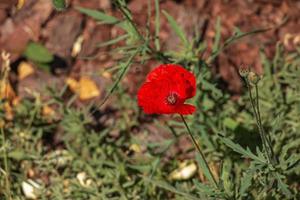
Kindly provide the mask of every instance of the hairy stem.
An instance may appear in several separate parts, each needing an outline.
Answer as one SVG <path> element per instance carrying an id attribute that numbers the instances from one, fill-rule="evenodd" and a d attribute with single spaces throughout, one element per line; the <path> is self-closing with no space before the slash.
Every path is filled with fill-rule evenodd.
<path id="1" fill-rule="evenodd" d="M 267 143 L 266 135 L 264 134 L 264 130 L 261 123 L 260 119 L 260 114 L 258 114 L 257 108 L 255 104 L 251 88 L 249 81 L 247 78 L 245 78 L 250 98 L 250 100 L 253 110 L 256 121 L 257 126 L 259 131 L 260 136 L 262 141 L 263 147 L 268 159 L 268 162 L 271 163 L 272 161 L 272 156 L 268 146 Z M 257 104 L 258 106 L 258 102 L 257 100 Z M 257 97 L 258 99 L 258 96 Z"/>
<path id="2" fill-rule="evenodd" d="M 258 86 L 259 85 L 255 84 L 256 98 L 256 102 L 257 112 L 259 123 L 260 124 L 263 135 L 265 138 L 266 145 L 267 145 L 270 152 L 270 155 L 272 159 L 272 161 L 276 163 L 277 161 L 277 160 L 274 153 L 270 139 L 270 137 L 265 131 L 262 125 L 261 114 L 260 114 L 259 97 L 259 93 Z"/>
<path id="3" fill-rule="evenodd" d="M 196 141 L 186 121 L 183 116 L 184 115 L 180 115 L 183 122 L 186 128 L 188 133 L 189 133 L 191 139 L 198 152 L 200 156 L 200 157 L 205 165 L 205 170 L 209 172 L 211 177 L 212 177 L 212 179 L 216 188 L 218 188 L 218 185 L 216 179 L 214 177 L 212 172 L 209 167 L 208 162 L 207 162 L 203 153 L 200 148 L 200 147 Z"/>

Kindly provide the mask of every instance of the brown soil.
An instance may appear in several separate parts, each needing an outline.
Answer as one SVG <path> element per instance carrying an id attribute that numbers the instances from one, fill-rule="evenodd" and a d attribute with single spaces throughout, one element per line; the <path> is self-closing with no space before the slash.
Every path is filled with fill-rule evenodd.
<path id="1" fill-rule="evenodd" d="M 239 93 L 241 89 L 241 82 L 236 70 L 242 63 L 251 65 L 258 73 L 263 73 L 259 57 L 259 49 L 263 47 L 269 56 L 273 56 L 277 42 L 283 42 L 287 50 L 292 50 L 300 42 L 295 39 L 300 34 L 300 2 L 296 0 L 275 0 L 271 1 L 263 0 L 240 1 L 236 0 L 227 1 L 223 0 L 163 0 L 161 4 L 161 9 L 168 11 L 186 31 L 189 38 L 192 38 L 196 30 L 204 33 L 204 39 L 210 48 L 215 34 L 215 25 L 217 17 L 220 16 L 222 23 L 222 35 L 223 41 L 233 34 L 234 27 L 238 27 L 245 32 L 260 28 L 274 27 L 270 30 L 244 39 L 226 49 L 212 66 L 223 78 L 228 85 L 228 89 L 235 93 Z M 68 10 L 64 12 L 58 12 L 53 9 L 50 1 L 42 1 L 28 0 L 23 8 L 19 11 L 12 7 L 12 3 L 1 3 L 0 12 L 0 50 L 4 49 L 12 53 L 14 62 L 19 59 L 29 41 L 38 41 L 42 43 L 60 59 L 64 61 L 66 70 L 63 70 L 62 76 L 69 74 L 75 77 L 85 73 L 89 74 L 112 65 L 112 59 L 106 52 L 110 49 L 97 49 L 95 44 L 105 41 L 115 36 L 118 31 L 113 27 L 104 25 L 100 26 L 91 19 L 79 13 L 72 8 L 79 6 L 101 10 L 119 16 L 109 0 L 76 0 L 72 1 Z M 130 0 L 129 6 L 138 25 L 143 27 L 147 19 L 148 0 Z M 160 39 L 162 40 L 164 49 L 175 49 L 179 41 L 175 34 L 171 30 L 162 14 Z M 81 53 L 75 59 L 71 57 L 71 48 L 79 35 L 83 35 L 84 40 Z M 143 79 L 144 73 L 139 70 L 132 70 L 135 79 L 129 83 L 129 91 L 135 92 L 137 84 Z M 94 60 L 87 61 L 80 58 L 93 55 L 97 55 Z M 156 61 L 152 61 L 149 65 L 154 65 Z"/>

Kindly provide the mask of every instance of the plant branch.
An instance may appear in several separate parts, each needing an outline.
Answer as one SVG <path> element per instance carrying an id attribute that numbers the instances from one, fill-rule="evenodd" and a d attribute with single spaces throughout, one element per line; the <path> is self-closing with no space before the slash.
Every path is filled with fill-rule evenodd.
<path id="1" fill-rule="evenodd" d="M 209 167 L 208 162 L 207 162 L 203 153 L 200 148 L 200 147 L 196 141 L 186 121 L 183 116 L 183 115 L 180 114 L 182 120 L 187 130 L 187 131 L 189 134 L 194 145 L 198 151 L 198 152 L 200 156 L 200 157 L 205 165 L 205 168 L 207 169 L 203 169 L 209 172 L 211 177 L 212 177 L 213 183 L 214 181 L 214 185 L 217 189 L 218 187 L 218 185 L 216 179 L 214 177 L 212 172 Z"/>
<path id="2" fill-rule="evenodd" d="M 273 162 L 272 161 L 272 156 L 270 151 L 269 150 L 269 146 L 267 144 L 266 138 L 264 132 L 264 130 L 261 123 L 259 113 L 258 115 L 257 109 L 255 105 L 254 99 L 253 96 L 251 89 L 251 87 L 248 78 L 245 78 L 246 83 L 248 90 L 250 98 L 250 100 L 253 110 L 256 121 L 256 122 L 259 132 L 263 145 L 264 150 L 266 153 L 269 163 Z M 258 99 L 258 96 L 257 97 Z"/>
<path id="3" fill-rule="evenodd" d="M 166 63 L 170 63 L 171 61 L 170 59 L 161 52 L 156 50 L 149 45 L 149 41 L 144 38 L 144 37 L 138 29 L 136 25 L 128 14 L 129 11 L 126 7 L 125 7 L 121 5 L 117 4 L 116 3 L 117 7 L 125 17 L 126 19 L 130 24 L 133 28 L 141 42 L 146 43 L 147 48 L 150 52 L 155 58 L 158 58 L 162 60 Z M 156 39 L 156 44 L 157 42 L 157 37 Z M 126 12 L 127 10 L 128 12 Z M 156 31 L 158 31 L 157 29 Z M 157 32 L 156 34 L 158 34 Z"/>
<path id="4" fill-rule="evenodd" d="M 270 137 L 265 131 L 263 127 L 262 128 L 262 123 L 260 111 L 259 100 L 259 93 L 258 86 L 259 85 L 255 84 L 256 98 L 256 103 L 258 119 L 259 122 L 262 130 L 262 132 L 265 138 L 266 144 L 266 146 L 267 144 L 269 149 L 273 162 L 275 162 L 276 164 L 277 160 L 276 158 L 271 144 Z"/>

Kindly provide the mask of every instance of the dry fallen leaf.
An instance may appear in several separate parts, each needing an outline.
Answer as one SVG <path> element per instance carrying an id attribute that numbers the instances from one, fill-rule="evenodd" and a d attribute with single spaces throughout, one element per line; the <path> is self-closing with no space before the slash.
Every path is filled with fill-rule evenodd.
<path id="1" fill-rule="evenodd" d="M 66 81 L 65 81 L 68 86 L 72 92 L 76 93 L 77 89 L 78 91 L 79 84 L 78 86 L 78 81 L 72 78 L 67 78 Z"/>
<path id="2" fill-rule="evenodd" d="M 13 106 L 17 105 L 19 101 L 19 99 L 16 95 L 12 87 L 9 82 L 3 81 L 1 82 L 0 83 L 0 99 L 4 99 L 6 100 L 3 105 L 4 106 L 0 108 L 1 110 L 2 108 L 5 112 L 5 118 L 8 120 L 12 120 L 13 118 Z"/>
<path id="3" fill-rule="evenodd" d="M 21 9 L 24 5 L 25 4 L 25 0 L 18 0 L 17 9 Z"/>
<path id="4" fill-rule="evenodd" d="M 90 187 L 93 182 L 92 179 L 88 178 L 87 179 L 87 174 L 85 172 L 81 172 L 79 173 L 78 173 L 76 177 L 79 182 L 81 186 L 86 187 Z"/>
<path id="5" fill-rule="evenodd" d="M 13 109 L 10 103 L 9 102 L 5 102 L 4 105 L 5 114 L 5 118 L 8 120 L 12 120 L 13 118 Z"/>
<path id="6" fill-rule="evenodd" d="M 217 181 L 219 178 L 219 165 L 216 163 L 209 163 L 209 167 L 212 172 L 212 174 Z M 199 170 L 199 177 L 202 182 L 206 182 L 207 180 L 202 170 Z"/>
<path id="7" fill-rule="evenodd" d="M 45 116 L 51 116 L 55 115 L 55 111 L 49 106 L 45 105 L 42 107 L 42 114 Z"/>
<path id="8" fill-rule="evenodd" d="M 129 148 L 130 150 L 136 153 L 141 153 L 142 152 L 141 147 L 139 144 L 131 144 Z"/>
<path id="9" fill-rule="evenodd" d="M 0 120 L 0 128 L 3 128 L 5 124 L 5 123 L 1 118 Z"/>
<path id="10" fill-rule="evenodd" d="M 197 170 L 197 167 L 195 163 L 193 162 L 184 161 L 184 162 L 180 164 L 178 169 L 176 169 L 170 173 L 169 177 L 167 178 L 170 180 L 187 180 L 194 176 Z"/>
<path id="11" fill-rule="evenodd" d="M 76 57 L 78 55 L 82 48 L 83 39 L 84 39 L 82 35 L 80 35 L 76 40 L 73 46 L 71 54 L 72 57 Z"/>
<path id="12" fill-rule="evenodd" d="M 1 82 L 0 85 L 0 99 L 3 99 L 4 98 L 8 100 L 13 100 L 16 96 L 16 95 L 12 87 L 9 82 L 3 81 L 5 82 Z"/>
<path id="13" fill-rule="evenodd" d="M 11 102 L 12 106 L 16 106 L 19 105 L 19 104 L 21 100 L 22 99 L 18 96 L 16 96 Z"/>
<path id="14" fill-rule="evenodd" d="M 79 81 L 76 81 L 76 80 L 72 78 L 68 78 L 66 81 L 67 84 L 71 90 L 73 92 L 77 94 L 81 100 L 87 100 L 92 98 L 97 97 L 100 95 L 100 91 L 94 81 L 87 77 L 81 77 Z"/>
<path id="15" fill-rule="evenodd" d="M 108 79 L 110 79 L 112 77 L 111 73 L 110 73 L 106 71 L 105 70 L 102 74 L 102 76 Z"/>
<path id="16" fill-rule="evenodd" d="M 26 62 L 21 62 L 18 67 L 18 79 L 21 80 L 22 80 L 28 76 L 34 73 L 34 69 L 31 64 L 30 64 Z"/>

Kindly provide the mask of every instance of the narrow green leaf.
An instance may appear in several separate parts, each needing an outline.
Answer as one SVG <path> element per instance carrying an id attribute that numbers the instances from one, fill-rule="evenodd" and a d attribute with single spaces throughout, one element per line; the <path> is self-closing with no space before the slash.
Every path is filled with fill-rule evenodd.
<path id="1" fill-rule="evenodd" d="M 151 170 L 151 165 L 147 165 L 149 164 L 145 165 L 128 165 L 126 166 L 132 169 L 136 170 L 142 173 L 149 173 Z"/>
<path id="2" fill-rule="evenodd" d="M 292 194 L 289 189 L 289 186 L 282 181 L 282 178 L 284 178 L 284 176 L 280 174 L 276 173 L 275 176 L 277 180 L 278 184 L 278 188 L 288 197 L 291 197 Z"/>
<path id="3" fill-rule="evenodd" d="M 128 35 L 126 34 L 124 35 L 122 35 L 112 39 L 108 41 L 101 43 L 95 45 L 98 47 L 103 47 L 112 45 L 123 40 L 127 39 L 128 37 Z"/>
<path id="4" fill-rule="evenodd" d="M 249 188 L 251 186 L 252 180 L 254 176 L 257 171 L 258 170 L 263 167 L 261 166 L 263 165 L 256 165 L 253 163 L 254 164 L 250 165 L 249 169 L 246 171 L 241 179 L 241 182 L 239 190 L 239 194 L 242 198 L 244 196 L 246 192 Z"/>
<path id="5" fill-rule="evenodd" d="M 120 82 L 125 75 L 132 63 L 135 56 L 139 53 L 141 49 L 139 48 L 135 50 L 128 59 L 126 63 L 121 63 L 121 67 L 122 66 L 118 77 L 111 88 L 108 93 L 105 97 L 103 101 L 98 105 L 95 107 L 99 108 L 106 103 L 110 96 L 115 90 L 118 86 Z"/>
<path id="6" fill-rule="evenodd" d="M 243 32 L 238 28 L 236 26 L 234 34 L 224 42 L 223 47 L 221 50 L 222 50 L 228 46 L 228 45 L 232 44 L 238 40 L 246 36 L 251 35 L 252 35 L 265 32 L 271 29 L 269 28 L 265 28 L 255 29 L 251 31 L 247 32 Z"/>
<path id="7" fill-rule="evenodd" d="M 211 174 L 205 163 L 205 162 L 197 152 L 196 157 L 196 159 L 201 168 L 203 173 L 205 176 L 209 181 L 212 185 L 215 185 L 214 179 Z"/>
<path id="8" fill-rule="evenodd" d="M 66 1 L 67 0 L 52 0 L 53 6 L 54 6 L 56 10 L 60 11 L 65 10 L 67 6 Z"/>
<path id="9" fill-rule="evenodd" d="M 225 159 L 223 163 L 221 177 L 225 191 L 228 194 L 232 194 L 233 192 L 233 184 L 231 175 L 232 173 L 231 174 L 232 166 L 232 161 L 229 159 Z"/>
<path id="10" fill-rule="evenodd" d="M 198 191 L 199 189 L 199 193 L 203 193 L 210 196 L 215 195 L 216 191 L 215 188 L 211 187 L 210 185 L 199 182 L 199 180 L 195 179 L 193 179 L 193 183 L 197 189 Z"/>
<path id="11" fill-rule="evenodd" d="M 241 155 L 242 153 L 242 156 L 250 158 L 264 164 L 266 163 L 266 160 L 259 157 L 252 153 L 250 149 L 249 148 L 245 149 L 241 146 L 240 145 L 235 143 L 231 140 L 222 136 L 219 137 L 223 143 L 232 149 L 236 152 L 240 153 Z"/>
<path id="12" fill-rule="evenodd" d="M 205 98 L 203 98 L 203 102 L 202 103 L 204 112 L 205 111 L 207 111 L 211 109 L 215 106 L 215 102 L 210 99 L 209 97 L 205 96 Z"/>
<path id="13" fill-rule="evenodd" d="M 76 9 L 82 13 L 87 15 L 95 19 L 96 20 L 100 21 L 107 24 L 115 24 L 121 22 L 118 19 L 112 16 L 106 14 L 100 11 L 95 10 L 81 7 L 76 7 Z"/>
<path id="14" fill-rule="evenodd" d="M 216 32 L 213 45 L 212 50 L 212 52 L 217 52 L 218 49 L 220 45 L 221 33 L 221 18 L 219 17 L 218 16 L 216 24 L 215 31 Z"/>
<path id="15" fill-rule="evenodd" d="M 215 97 L 222 97 L 223 95 L 223 93 L 215 86 L 218 84 L 213 84 L 209 82 L 204 79 L 203 78 L 201 82 L 202 84 L 205 89 L 205 90 L 209 90 L 215 95 L 217 96 Z"/>
<path id="16" fill-rule="evenodd" d="M 280 158 L 283 162 L 284 158 L 288 155 L 288 152 L 295 148 L 295 149 L 298 148 L 299 148 L 300 144 L 300 138 L 299 138 L 297 139 L 296 139 L 290 142 L 283 146 L 283 147 L 280 154 Z"/>
<path id="17" fill-rule="evenodd" d="M 236 42 L 236 41 L 249 35 L 251 35 L 261 33 L 270 30 L 270 28 L 256 29 L 252 31 L 248 32 L 241 32 L 237 27 L 235 30 L 235 33 L 225 41 L 223 45 L 219 47 L 214 51 L 213 52 L 207 60 L 207 63 L 211 63 L 222 51 L 232 44 Z"/>
<path id="18" fill-rule="evenodd" d="M 180 190 L 176 188 L 164 181 L 160 180 L 156 180 L 150 179 L 146 177 L 144 177 L 144 180 L 153 184 L 156 186 L 164 189 L 174 193 L 175 194 L 176 194 L 180 195 L 186 199 L 193 200 L 199 200 L 199 198 L 195 196 L 191 195 L 188 193 L 184 191 Z"/>
<path id="19" fill-rule="evenodd" d="M 47 63 L 36 63 L 37 67 L 38 67 L 44 71 L 48 73 L 50 73 L 51 69 L 50 71 L 51 66 Z"/>
<path id="20" fill-rule="evenodd" d="M 19 161 L 27 157 L 24 151 L 20 150 L 15 150 L 11 152 L 9 152 L 8 157 Z"/>
<path id="21" fill-rule="evenodd" d="M 80 12 L 89 16 L 102 23 L 107 24 L 111 24 L 116 25 L 123 29 L 131 36 L 133 36 L 133 39 L 138 38 L 139 38 L 139 36 L 133 26 L 127 21 L 121 21 L 118 19 L 110 15 L 108 15 L 103 12 L 96 10 L 80 7 L 76 7 L 76 9 Z"/>
<path id="22" fill-rule="evenodd" d="M 288 168 L 293 167 L 291 166 L 295 166 L 295 164 L 299 163 L 300 157 L 300 155 L 298 154 L 293 154 L 284 162 L 288 163 Z"/>
<path id="23" fill-rule="evenodd" d="M 226 128 L 228 128 L 232 130 L 234 130 L 238 127 L 239 123 L 233 119 L 229 117 L 228 117 L 224 119 L 223 124 Z"/>
<path id="24" fill-rule="evenodd" d="M 37 62 L 42 63 L 47 63 L 52 62 L 54 58 L 52 54 L 42 45 L 38 43 L 37 43 L 32 42 L 28 44 L 25 50 L 24 55 L 27 59 Z"/>
<path id="25" fill-rule="evenodd" d="M 264 158 L 265 160 L 264 154 L 257 145 L 256 148 L 256 153 L 259 158 L 263 160 Z"/>
<path id="26" fill-rule="evenodd" d="M 212 139 L 209 134 L 209 132 L 206 127 L 197 123 L 195 123 L 191 126 L 194 127 L 195 132 L 199 132 L 197 133 L 200 134 L 201 139 L 205 145 L 206 145 L 207 149 L 211 150 L 215 150 L 214 143 L 213 145 Z"/>
<path id="27" fill-rule="evenodd" d="M 262 63 L 264 70 L 264 76 L 268 78 L 270 78 L 272 75 L 272 70 L 271 63 L 264 51 L 263 49 L 260 49 L 260 59 Z"/>
<path id="28" fill-rule="evenodd" d="M 141 37 L 137 31 L 137 30 L 133 24 L 128 21 L 123 21 L 123 22 L 118 24 L 118 26 L 125 30 L 127 32 L 130 37 L 131 38 L 127 40 L 127 43 L 132 45 L 136 43 L 135 42 L 141 39 Z"/>
<path id="29" fill-rule="evenodd" d="M 163 13 L 166 17 L 171 27 L 175 32 L 185 46 L 188 46 L 188 41 L 186 36 L 184 32 L 181 27 L 177 24 L 176 20 L 164 10 L 162 11 Z"/>

